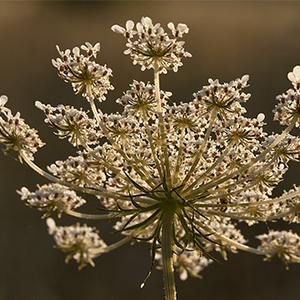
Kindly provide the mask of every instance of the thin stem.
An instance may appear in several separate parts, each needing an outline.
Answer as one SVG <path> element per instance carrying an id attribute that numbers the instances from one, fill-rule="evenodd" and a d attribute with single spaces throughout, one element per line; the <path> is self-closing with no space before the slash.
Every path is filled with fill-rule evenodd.
<path id="1" fill-rule="evenodd" d="M 131 197 L 134 197 L 134 195 L 121 195 L 116 192 L 112 193 L 111 193 L 105 189 L 101 188 L 94 189 L 92 188 L 88 188 L 75 185 L 60 179 L 50 174 L 42 169 L 31 160 L 30 160 L 24 152 L 20 152 L 20 155 L 29 167 L 42 176 L 47 179 L 53 182 L 60 184 L 69 188 L 83 193 L 92 195 L 97 196 L 108 197 L 117 200 L 126 201 L 130 201 Z M 134 199 L 137 202 L 144 203 L 148 204 L 153 202 L 152 200 L 150 201 L 139 197 Z"/>
<path id="2" fill-rule="evenodd" d="M 85 141 L 79 137 L 81 144 L 87 151 L 89 151 L 96 160 L 98 162 L 102 161 L 101 162 L 106 168 L 112 171 L 115 175 L 119 175 L 121 178 L 129 183 L 130 183 L 130 181 L 125 175 L 121 173 L 121 170 L 115 167 L 109 163 L 104 159 L 100 156 L 95 154 L 93 149 L 87 145 Z"/>
<path id="3" fill-rule="evenodd" d="M 229 144 L 224 151 L 220 156 L 206 171 L 199 175 L 199 177 L 188 187 L 184 190 L 183 191 L 183 195 L 184 195 L 190 191 L 197 185 L 201 182 L 201 180 L 213 170 L 216 166 L 220 164 L 231 150 L 235 144 L 234 140 L 233 142 L 229 143 Z"/>
<path id="4" fill-rule="evenodd" d="M 101 214 L 103 215 L 90 214 L 82 213 L 71 210 L 65 210 L 64 212 L 71 216 L 83 219 L 99 220 L 102 219 L 111 219 L 116 217 L 115 214 Z"/>
<path id="5" fill-rule="evenodd" d="M 173 176 L 173 182 L 174 186 L 175 186 L 179 179 L 178 176 L 179 171 L 182 158 L 183 146 L 183 142 L 185 135 L 185 128 L 182 128 L 181 131 L 180 139 L 179 143 L 179 147 L 178 152 L 176 164 Z"/>
<path id="6" fill-rule="evenodd" d="M 294 212 L 294 209 L 292 208 L 288 210 L 276 215 L 271 215 L 267 217 L 263 217 L 245 216 L 242 215 L 246 212 L 234 213 L 230 213 L 219 211 L 212 210 L 208 210 L 202 211 L 200 210 L 198 211 L 204 214 L 217 215 L 221 216 L 238 220 L 250 220 L 263 222 L 270 221 L 286 217 Z"/>
<path id="7" fill-rule="evenodd" d="M 293 192 L 288 194 L 284 196 L 278 197 L 268 200 L 259 201 L 254 203 L 248 203 L 224 204 L 207 203 L 205 204 L 199 203 L 201 204 L 196 204 L 196 207 L 237 207 L 250 206 L 255 207 L 255 206 L 271 204 L 285 201 L 289 200 L 297 196 L 300 196 L 300 190 Z"/>
<path id="8" fill-rule="evenodd" d="M 176 291 L 174 274 L 173 263 L 173 227 L 174 213 L 166 212 L 163 217 L 162 234 L 162 260 L 164 280 L 165 290 L 165 300 L 176 300 Z"/>
<path id="9" fill-rule="evenodd" d="M 296 123 L 298 119 L 298 116 L 295 116 L 291 121 L 289 125 L 274 141 L 261 153 L 249 163 L 243 166 L 239 169 L 228 175 L 227 176 L 215 179 L 208 183 L 203 185 L 199 190 L 207 190 L 224 182 L 236 176 L 237 175 L 241 174 L 245 171 L 250 168 L 259 161 L 263 160 L 268 153 L 281 142 L 288 133 L 292 130 Z"/>
<path id="10" fill-rule="evenodd" d="M 95 248 L 90 250 L 91 254 L 93 254 L 97 255 L 97 254 L 101 255 L 103 253 L 107 253 L 120 247 L 124 245 L 130 241 L 132 240 L 131 236 L 128 236 L 124 238 L 115 243 L 105 247 L 106 248 L 101 247 L 99 248 Z"/>
<path id="11" fill-rule="evenodd" d="M 265 253 L 261 251 L 246 245 L 240 243 L 226 237 L 209 227 L 200 222 L 195 221 L 196 224 L 201 227 L 208 232 L 212 234 L 213 234 L 213 236 L 219 239 L 227 244 L 237 248 L 238 249 L 248 252 L 260 255 L 264 255 Z"/>
<path id="12" fill-rule="evenodd" d="M 214 193 L 225 191 L 225 193 L 221 194 L 220 193 L 211 197 L 206 198 L 202 198 L 201 201 L 207 201 L 220 198 L 226 197 L 240 193 L 248 190 L 254 186 L 260 183 L 260 182 L 257 178 L 255 179 L 248 186 L 247 184 L 243 187 L 234 191 L 230 192 L 227 192 L 233 187 L 237 188 L 236 187 L 249 180 L 248 176 L 243 179 L 239 180 L 226 186 L 221 187 L 209 192 L 209 194 L 216 194 Z M 276 160 L 277 158 L 275 155 L 271 160 L 257 170 L 257 174 L 271 166 Z M 189 195 L 189 197 L 192 197 L 198 194 L 202 189 L 202 187 L 192 191 Z"/>
<path id="13" fill-rule="evenodd" d="M 97 190 L 86 188 L 71 184 L 71 183 L 67 182 L 56 177 L 43 170 L 38 166 L 31 160 L 30 160 L 24 152 L 20 152 L 20 155 L 29 167 L 42 176 L 51 181 L 68 187 L 75 190 L 85 193 L 89 194 L 102 196 L 107 197 L 111 197 L 115 199 L 119 199 L 119 197 L 117 194 L 113 194 L 109 193 L 105 190 L 106 191 Z"/>
<path id="14" fill-rule="evenodd" d="M 160 134 L 162 142 L 162 150 L 164 158 L 164 166 L 163 168 L 165 172 L 167 185 L 170 187 L 171 185 L 171 178 L 170 167 L 169 158 L 166 140 L 166 136 L 164 122 L 162 114 L 162 105 L 160 95 L 160 88 L 159 73 L 159 69 L 157 63 L 154 66 L 154 78 L 155 92 L 155 96 L 157 103 L 158 116 L 159 120 L 159 124 Z"/>
<path id="15" fill-rule="evenodd" d="M 147 182 L 147 184 L 151 187 L 155 186 L 155 184 L 152 179 L 150 175 L 145 169 L 142 163 L 138 160 L 134 154 L 132 154 L 134 159 L 136 163 L 132 163 L 132 162 L 128 157 L 124 151 L 114 142 L 114 140 L 109 137 L 108 131 L 100 117 L 99 112 L 93 100 L 90 100 L 89 102 L 93 113 L 95 118 L 96 118 L 97 122 L 104 134 L 106 138 L 107 138 L 114 148 L 125 160 L 135 171 L 139 176 Z M 144 173 L 141 171 L 143 169 Z"/>
<path id="16" fill-rule="evenodd" d="M 202 151 L 205 147 L 211 134 L 212 129 L 214 124 L 214 122 L 217 116 L 217 110 L 215 109 L 213 109 L 210 119 L 209 124 L 209 126 L 205 134 L 204 138 L 192 165 L 192 166 L 186 176 L 182 182 L 181 186 L 182 186 L 181 190 L 183 189 L 195 170 L 198 165 L 199 162 L 202 155 Z"/>
<path id="17" fill-rule="evenodd" d="M 149 126 L 148 120 L 147 119 L 146 114 L 143 110 L 143 119 L 146 130 L 148 137 L 152 153 L 155 163 L 157 170 L 158 170 L 161 181 L 163 180 L 163 176 L 161 168 L 158 161 L 157 156 L 154 145 L 153 140 Z"/>

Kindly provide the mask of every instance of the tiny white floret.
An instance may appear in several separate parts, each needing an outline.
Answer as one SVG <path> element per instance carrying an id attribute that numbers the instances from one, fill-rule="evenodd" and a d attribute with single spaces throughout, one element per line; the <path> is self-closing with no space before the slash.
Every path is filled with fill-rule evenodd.
<path id="1" fill-rule="evenodd" d="M 47 227 L 48 225 L 48 230 L 50 235 L 53 235 L 56 230 L 56 225 L 55 221 L 51 218 L 47 218 L 46 221 Z"/>

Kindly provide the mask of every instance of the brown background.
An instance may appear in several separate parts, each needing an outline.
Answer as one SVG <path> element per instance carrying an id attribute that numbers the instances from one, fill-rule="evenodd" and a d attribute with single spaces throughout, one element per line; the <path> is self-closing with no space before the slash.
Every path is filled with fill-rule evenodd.
<path id="1" fill-rule="evenodd" d="M 210 76 L 226 82 L 249 73 L 251 86 L 248 90 L 252 95 L 247 107 L 249 116 L 253 117 L 264 111 L 268 124 L 265 130 L 278 132 L 283 129 L 273 121 L 272 110 L 276 102 L 274 97 L 290 87 L 286 75 L 296 64 L 300 64 L 300 3 L 296 2 L 135 2 L 23 2 L 0 2 L 0 93 L 9 95 L 9 107 L 15 111 L 20 111 L 29 124 L 39 130 L 41 138 L 48 143 L 36 156 L 36 161 L 43 167 L 58 159 L 64 159 L 75 150 L 65 141 L 57 141 L 51 130 L 43 122 L 43 116 L 34 106 L 34 101 L 55 104 L 63 103 L 88 108 L 81 97 L 74 97 L 71 88 L 60 80 L 50 62 L 56 55 L 55 44 L 59 44 L 63 50 L 88 41 L 92 43 L 101 42 L 100 62 L 108 64 L 114 71 L 113 83 L 116 88 L 101 107 L 105 111 L 110 112 L 119 109 L 114 100 L 122 94 L 133 80 L 152 80 L 152 72 L 141 72 L 138 67 L 133 67 L 129 58 L 123 55 L 125 39 L 111 32 L 110 28 L 114 23 L 123 24 L 129 19 L 136 21 L 147 15 L 166 26 L 169 21 L 188 23 L 191 32 L 186 37 L 186 49 L 193 54 L 193 58 L 184 61 L 184 66 L 177 73 L 163 76 L 161 84 L 164 90 L 173 91 L 173 101 L 188 101 L 192 99 L 192 93 L 200 89 Z M 23 186 L 34 189 L 36 183 L 46 182 L 26 167 L 1 154 L 0 159 L 0 223 L 0 300 L 146 300 L 163 299 L 163 287 L 161 273 L 155 270 L 142 291 L 139 286 L 149 271 L 150 259 L 147 245 L 128 246 L 96 259 L 96 268 L 88 267 L 78 273 L 75 262 L 64 265 L 64 254 L 52 248 L 53 242 L 47 233 L 45 222 L 36 211 L 26 208 L 15 191 Z M 213 264 L 203 272 L 203 280 L 190 279 L 185 282 L 178 281 L 179 300 L 300 300 L 300 265 L 292 265 L 288 272 L 279 261 L 268 263 L 250 254 L 240 253 L 236 255 L 229 255 L 229 261 L 222 264 Z M 291 188 L 293 183 L 299 182 L 299 166 L 293 164 L 289 173 L 285 175 L 285 182 L 275 192 L 279 195 L 283 189 Z M 268 231 L 265 224 L 249 228 L 241 224 L 248 239 L 255 245 L 255 234 Z M 110 242 L 117 238 L 111 234 L 110 224 L 100 222 L 101 233 Z M 73 218 L 64 217 L 59 224 L 71 224 L 77 222 Z M 95 199 L 91 199 L 90 212 L 97 206 Z M 293 226 L 294 230 L 299 232 L 298 226 Z M 271 224 L 270 228 L 276 228 L 276 224 Z M 280 224 L 280 228 L 286 228 L 285 224 Z"/>

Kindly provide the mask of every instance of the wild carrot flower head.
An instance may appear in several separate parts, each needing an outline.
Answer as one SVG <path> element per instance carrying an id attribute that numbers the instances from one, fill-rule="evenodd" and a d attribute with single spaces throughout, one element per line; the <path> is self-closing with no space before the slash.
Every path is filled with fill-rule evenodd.
<path id="1" fill-rule="evenodd" d="M 70 106 L 59 105 L 55 107 L 37 102 L 36 106 L 46 114 L 45 122 L 56 131 L 59 138 L 67 138 L 70 143 L 77 148 L 77 154 L 50 164 L 47 173 L 32 162 L 33 155 L 42 144 L 35 132 L 26 125 L 19 115 L 13 116 L 6 107 L 7 97 L 1 96 L 0 101 L 0 128 L 0 142 L 6 145 L 7 149 L 18 151 L 20 156 L 30 167 L 55 184 L 42 186 L 34 193 L 23 187 L 19 193 L 29 206 L 45 212 L 44 217 L 57 210 L 59 216 L 64 213 L 80 218 L 100 220 L 105 219 L 115 219 L 114 228 L 126 237 L 111 245 L 105 245 L 95 229 L 77 224 L 66 227 L 57 227 L 52 219 L 48 219 L 49 233 L 53 236 L 58 247 L 69 254 L 66 259 L 74 258 L 82 267 L 89 263 L 93 265 L 93 259 L 100 254 L 113 250 L 128 242 L 143 241 L 151 244 L 152 263 L 156 262 L 165 274 L 166 300 L 175 300 L 173 267 L 178 271 L 181 279 L 185 280 L 188 276 L 201 277 L 200 272 L 211 263 L 218 260 L 218 254 L 227 260 L 227 253 L 241 250 L 264 256 L 268 259 L 279 257 L 284 263 L 299 262 L 299 237 L 296 233 L 271 231 L 258 237 L 261 243 L 258 248 L 250 247 L 238 226 L 238 222 L 246 222 L 249 226 L 261 222 L 273 222 L 279 219 L 299 223 L 300 188 L 296 185 L 280 197 L 272 197 L 274 188 L 282 181 L 291 161 L 299 161 L 300 149 L 300 138 L 291 134 L 293 127 L 300 127 L 299 66 L 287 75 L 293 85 L 292 89 L 277 97 L 274 119 L 287 126 L 281 133 L 268 135 L 264 129 L 265 114 L 261 113 L 254 117 L 247 116 L 243 103 L 250 99 L 250 94 L 245 91 L 248 86 L 249 76 L 245 75 L 228 83 L 221 83 L 217 80 L 208 79 L 208 84 L 194 93 L 190 102 L 171 103 L 171 92 L 163 92 L 160 88 L 159 75 L 170 70 L 176 71 L 182 64 L 181 59 L 191 55 L 183 49 L 183 42 L 178 40 L 189 30 L 185 24 L 168 24 L 172 37 L 164 31 L 160 24 L 153 24 L 151 18 L 143 17 L 140 23 L 127 22 L 124 28 L 115 24 L 112 29 L 126 37 L 128 49 L 124 52 L 144 69 L 154 69 L 154 83 L 146 83 L 135 80 L 117 101 L 124 109 L 119 113 L 104 113 L 96 107 L 94 99 L 104 100 L 106 94 L 112 87 L 109 82 L 111 70 L 92 61 L 100 48 L 99 43 L 94 46 L 87 43 L 80 48 L 87 53 L 83 56 L 77 46 L 73 50 L 59 51 L 61 58 L 52 62 L 63 80 L 72 84 L 75 93 L 87 98 L 91 107 L 91 114 Z M 95 195 L 103 213 L 94 214 L 76 211 L 86 202 L 74 192 Z"/>

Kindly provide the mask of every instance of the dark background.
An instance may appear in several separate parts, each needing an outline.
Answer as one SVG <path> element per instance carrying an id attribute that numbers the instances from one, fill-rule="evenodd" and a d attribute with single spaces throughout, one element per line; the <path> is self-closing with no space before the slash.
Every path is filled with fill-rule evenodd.
<path id="1" fill-rule="evenodd" d="M 274 108 L 276 95 L 291 87 L 286 75 L 295 65 L 300 64 L 300 2 L 145 2 L 0 2 L 0 93 L 9 95 L 9 106 L 14 112 L 19 111 L 31 126 L 38 129 L 41 137 L 47 144 L 36 156 L 37 163 L 44 167 L 59 159 L 64 159 L 75 151 L 66 141 L 58 141 L 43 121 L 43 114 L 33 106 L 36 100 L 53 105 L 63 103 L 87 108 L 85 101 L 78 96 L 74 97 L 70 86 L 60 81 L 49 61 L 57 56 L 55 45 L 59 44 L 63 50 L 88 41 L 92 43 L 101 42 L 100 63 L 107 63 L 114 73 L 112 82 L 115 87 L 101 107 L 106 113 L 121 109 L 114 102 L 133 80 L 152 80 L 152 71 L 142 72 L 132 65 L 130 58 L 123 55 L 125 39 L 113 33 L 109 28 L 116 23 L 122 25 L 128 18 L 138 22 L 142 16 L 148 16 L 166 26 L 169 21 L 187 23 L 191 32 L 185 37 L 187 50 L 193 54 L 193 58 L 185 60 L 178 73 L 171 73 L 161 78 L 161 88 L 173 92 L 172 101 L 190 101 L 193 93 L 206 84 L 208 78 L 217 78 L 226 82 L 249 73 L 251 86 L 248 90 L 253 96 L 246 106 L 248 110 L 247 116 L 254 117 L 260 112 L 265 112 L 268 132 L 280 132 L 283 128 L 273 121 L 272 109 Z M 64 254 L 52 247 L 53 241 L 47 233 L 45 221 L 40 219 L 41 214 L 24 206 L 15 190 L 25 186 L 34 191 L 35 184 L 46 182 L 27 167 L 8 157 L 0 155 L 0 300 L 148 300 L 163 299 L 162 273 L 155 270 L 142 291 L 139 287 L 149 270 L 150 257 L 147 245 L 126 246 L 97 259 L 95 268 L 88 267 L 78 272 L 76 262 L 64 263 Z M 292 265 L 288 272 L 278 260 L 268 264 L 261 258 L 244 252 L 237 255 L 229 255 L 229 261 L 222 264 L 214 263 L 204 271 L 202 280 L 190 279 L 185 282 L 178 281 L 179 300 L 300 300 L 300 265 Z M 291 169 L 285 176 L 285 180 L 275 192 L 277 196 L 285 189 L 291 188 L 294 183 L 299 183 L 299 166 L 292 164 Z M 255 234 L 268 231 L 265 224 L 251 227 L 241 225 L 251 243 L 255 245 Z M 108 242 L 116 240 L 109 223 L 99 221 L 101 233 Z M 58 224 L 73 224 L 77 220 L 65 216 Z M 95 199 L 90 199 L 91 203 L 89 212 L 93 212 L 97 204 Z M 271 224 L 270 228 L 277 228 L 277 224 Z M 287 228 L 286 224 L 278 224 L 282 228 Z M 294 230 L 299 232 L 298 226 L 292 226 Z"/>

